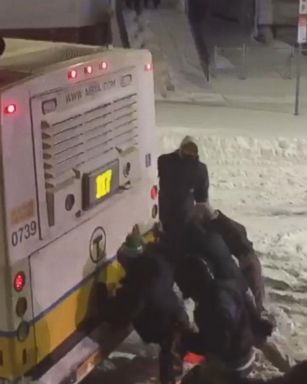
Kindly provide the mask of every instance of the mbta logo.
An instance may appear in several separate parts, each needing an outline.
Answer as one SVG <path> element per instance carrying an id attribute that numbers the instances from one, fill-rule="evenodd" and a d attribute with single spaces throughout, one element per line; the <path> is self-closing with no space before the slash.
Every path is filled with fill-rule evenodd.
<path id="1" fill-rule="evenodd" d="M 90 240 L 89 253 L 90 251 L 90 257 L 93 263 L 97 263 L 103 259 L 106 255 L 106 234 L 103 228 L 101 227 L 97 227 L 92 234 Z"/>

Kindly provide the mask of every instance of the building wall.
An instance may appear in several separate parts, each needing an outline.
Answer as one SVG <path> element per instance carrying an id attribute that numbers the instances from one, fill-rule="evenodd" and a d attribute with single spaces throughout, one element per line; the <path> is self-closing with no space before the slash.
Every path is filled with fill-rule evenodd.
<path id="1" fill-rule="evenodd" d="M 296 24 L 298 10 L 299 0 L 210 0 L 210 8 L 214 14 L 234 20 L 244 24 L 247 22 L 252 22 L 255 16 L 259 24 L 274 24 L 281 25 L 285 24 L 292 25 Z"/>
<path id="2" fill-rule="evenodd" d="M 96 44 L 103 45 L 107 43 L 109 39 L 109 28 L 108 24 L 109 20 L 109 0 L 26 0 L 0 0 L 0 35 L 7 37 L 16 37 L 46 40 L 69 42 L 75 42 L 87 44 Z"/>

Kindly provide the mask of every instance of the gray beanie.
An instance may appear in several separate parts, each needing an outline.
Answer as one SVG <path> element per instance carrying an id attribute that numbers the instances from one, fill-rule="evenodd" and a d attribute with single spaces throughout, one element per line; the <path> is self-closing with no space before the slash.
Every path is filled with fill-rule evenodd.
<path id="1" fill-rule="evenodd" d="M 194 138 L 190 136 L 186 136 L 182 141 L 180 145 L 179 150 L 180 154 L 182 154 L 187 151 L 193 155 L 196 156 L 198 156 L 198 147 Z"/>
<path id="2" fill-rule="evenodd" d="M 191 136 L 185 136 L 183 140 L 181 141 L 180 148 L 184 147 L 187 144 L 192 143 L 196 145 L 197 145 L 196 142 L 196 140 Z"/>

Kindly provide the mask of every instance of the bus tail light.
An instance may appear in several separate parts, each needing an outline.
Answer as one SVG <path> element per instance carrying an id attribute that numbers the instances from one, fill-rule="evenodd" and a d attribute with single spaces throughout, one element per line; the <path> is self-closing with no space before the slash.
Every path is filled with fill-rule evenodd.
<path id="1" fill-rule="evenodd" d="M 73 69 L 69 71 L 68 74 L 68 78 L 71 80 L 76 79 L 78 75 L 78 74 L 77 70 Z"/>
<path id="2" fill-rule="evenodd" d="M 11 115 L 15 113 L 16 112 L 16 108 L 17 109 L 15 104 L 8 104 L 4 109 L 4 113 L 8 115 Z"/>
<path id="3" fill-rule="evenodd" d="M 25 274 L 23 272 L 19 272 L 15 275 L 14 282 L 14 288 L 16 292 L 21 292 L 23 289 L 25 285 L 26 279 Z"/>
<path id="4" fill-rule="evenodd" d="M 92 74 L 93 72 L 93 67 L 89 65 L 85 67 L 84 70 L 85 74 Z"/>
<path id="5" fill-rule="evenodd" d="M 155 184 L 151 189 L 150 193 L 152 200 L 155 200 L 158 196 L 158 188 Z"/>
<path id="6" fill-rule="evenodd" d="M 103 70 L 107 70 L 108 68 L 108 63 L 106 61 L 102 61 L 100 64 L 100 69 Z"/>

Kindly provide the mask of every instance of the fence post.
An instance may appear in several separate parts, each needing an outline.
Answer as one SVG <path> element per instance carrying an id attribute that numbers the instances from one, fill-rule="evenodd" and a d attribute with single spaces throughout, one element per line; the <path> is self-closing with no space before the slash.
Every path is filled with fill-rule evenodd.
<path id="1" fill-rule="evenodd" d="M 291 47 L 291 52 L 289 56 L 289 63 L 288 70 L 288 74 L 286 74 L 286 78 L 291 79 L 292 79 L 293 75 L 293 60 L 295 57 L 295 48 L 293 47 Z"/>
<path id="2" fill-rule="evenodd" d="M 301 61 L 302 45 L 300 44 L 298 44 L 296 52 L 296 83 L 295 100 L 295 104 L 294 115 L 297 116 L 299 115 L 300 88 L 301 72 Z"/>
<path id="3" fill-rule="evenodd" d="M 242 45 L 242 49 L 241 66 L 239 75 L 239 79 L 241 80 L 245 80 L 246 79 L 247 67 L 246 69 L 247 63 L 247 47 L 245 43 L 243 43 Z"/>
<path id="4" fill-rule="evenodd" d="M 215 78 L 217 77 L 217 66 L 216 61 L 217 63 L 218 48 L 215 44 L 214 47 L 213 53 L 212 68 L 212 77 Z"/>

